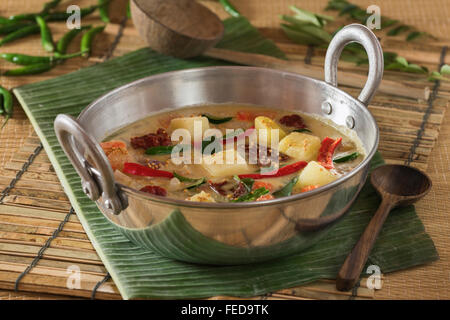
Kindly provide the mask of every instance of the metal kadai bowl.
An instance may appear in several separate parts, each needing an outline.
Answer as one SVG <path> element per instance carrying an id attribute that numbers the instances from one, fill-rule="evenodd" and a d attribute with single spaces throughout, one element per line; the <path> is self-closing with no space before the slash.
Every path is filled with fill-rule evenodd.
<path id="1" fill-rule="evenodd" d="M 323 238 L 337 220 L 344 215 L 356 198 L 366 180 L 370 162 L 377 149 L 379 136 L 378 127 L 367 106 L 380 83 L 383 72 L 383 57 L 381 47 L 375 35 L 363 25 L 349 25 L 338 32 L 330 44 L 325 59 L 325 82 L 295 74 L 262 68 L 244 67 L 212 67 L 170 72 L 142 79 L 119 88 L 100 98 L 87 107 L 76 119 L 67 115 L 59 115 L 55 121 L 55 130 L 60 143 L 81 178 L 83 190 L 89 198 L 96 202 L 103 215 L 119 230 L 133 242 L 169 258 L 196 263 L 221 265 L 244 264 L 278 258 L 300 252 Z M 181 108 L 194 105 L 209 104 L 231 103 L 260 105 L 321 116 L 339 126 L 346 126 L 358 135 L 366 151 L 366 157 L 355 169 L 334 182 L 309 192 L 261 202 L 237 203 L 202 203 L 159 197 L 116 183 L 111 166 L 99 143 L 117 129 L 167 108 Z M 359 42 L 368 53 L 369 63 L 368 79 L 357 100 L 337 87 L 337 64 L 343 48 L 350 42 Z"/>

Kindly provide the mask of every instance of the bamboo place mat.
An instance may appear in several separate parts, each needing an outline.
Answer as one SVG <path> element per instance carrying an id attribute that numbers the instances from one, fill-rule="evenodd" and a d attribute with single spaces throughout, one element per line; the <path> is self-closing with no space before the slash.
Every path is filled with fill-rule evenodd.
<path id="1" fill-rule="evenodd" d="M 435 99 L 431 108 L 425 103 L 377 95 L 370 107 L 381 127 L 382 153 L 388 162 L 404 162 L 408 157 L 427 110 L 429 115 L 414 153 L 413 164 L 426 169 L 428 158 L 431 154 L 430 168 L 435 188 L 426 199 L 418 204 L 419 213 L 437 246 L 442 260 L 429 266 L 384 276 L 383 289 L 375 292 L 364 287 L 366 281 L 361 281 L 362 287 L 357 292 L 357 298 L 448 298 L 448 235 L 447 202 L 442 201 L 447 198 L 448 187 L 445 180 L 449 173 L 448 162 L 449 121 L 444 129 L 438 146 L 431 152 L 438 135 L 446 104 L 445 95 L 448 91 L 443 85 L 438 92 L 442 98 Z M 70 206 L 43 151 L 33 160 L 9 194 L 8 205 L 1 206 L 0 216 L 5 218 L 0 227 L 0 244 L 13 244 L 11 251 L 2 252 L 0 262 L 0 287 L 11 289 L 18 276 L 32 261 L 41 247 L 61 224 Z M 90 297 L 93 289 L 97 286 L 96 298 L 119 298 L 118 292 L 111 280 L 104 282 L 106 271 L 92 248 L 75 215 L 70 215 L 69 219 L 45 252 L 44 257 L 22 280 L 20 290 Z M 19 110 L 14 118 L 0 134 L 0 186 L 6 187 L 27 162 L 35 150 L 40 151 L 39 143 L 23 113 Z M 141 40 L 127 36 L 135 33 L 129 21 L 124 30 L 117 25 L 110 25 L 94 55 L 97 59 L 89 62 L 79 59 L 74 60 L 45 75 L 15 79 L 0 78 L 2 85 L 11 87 L 60 75 L 97 61 L 101 61 L 120 32 L 124 35 L 113 52 L 113 56 L 118 56 L 143 46 Z M 277 13 L 286 12 L 286 8 L 295 1 L 264 2 L 264 8 L 257 6 L 255 1 L 246 1 L 242 6 L 242 12 L 267 35 L 271 36 L 290 58 L 303 61 L 306 51 L 304 47 L 291 44 L 273 29 Z M 351 294 L 336 292 L 332 281 L 323 280 L 317 283 L 273 293 L 271 299 L 318 298 L 349 298 Z M 414 51 L 432 71 L 437 68 L 442 45 L 438 42 L 420 46 Z M 82 268 L 83 287 L 79 289 L 67 289 L 67 270 L 74 262 Z M 10 51 L 41 53 L 38 38 L 33 43 L 15 45 L 4 49 Z M 299 6 L 319 12 L 326 4 L 322 1 L 297 1 Z M 23 11 L 24 1 L 9 1 L 8 6 L 10 14 Z M 427 86 L 431 84 L 410 75 L 402 75 L 400 81 L 416 81 Z M 411 48 L 412 44 L 395 42 L 386 44 L 400 48 Z M 223 17 L 224 13 L 214 2 L 205 2 Z M 33 7 L 38 11 L 43 1 L 33 1 Z M 319 55 L 312 59 L 312 63 L 320 64 L 322 59 Z M 266 23 L 269 11 L 273 15 L 271 23 Z M 357 69 L 353 66 L 343 64 L 342 68 Z M 39 188 L 35 187 L 36 180 L 40 182 Z M 44 194 L 36 189 L 49 191 Z M 397 18 L 394 11 L 392 17 Z M 323 4 L 317 8 L 317 3 Z M 418 54 L 424 51 L 428 54 Z"/>

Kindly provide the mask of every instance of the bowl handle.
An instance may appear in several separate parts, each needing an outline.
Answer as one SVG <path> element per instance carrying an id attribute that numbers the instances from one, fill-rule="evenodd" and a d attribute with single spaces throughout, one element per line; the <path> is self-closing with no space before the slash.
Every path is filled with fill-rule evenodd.
<path id="1" fill-rule="evenodd" d="M 119 214 L 127 205 L 126 199 L 115 182 L 112 169 L 107 158 L 99 144 L 83 128 L 74 117 L 67 115 L 61 114 L 56 117 L 54 126 L 57 137 L 62 148 L 81 178 L 83 191 L 91 200 L 96 201 L 101 197 L 101 204 L 108 213 Z M 77 148 L 74 139 L 85 148 L 85 154 L 83 156 Z M 85 155 L 95 164 L 95 168 L 91 167 Z"/>
<path id="2" fill-rule="evenodd" d="M 356 42 L 362 45 L 367 52 L 369 63 L 369 68 L 368 79 L 359 95 L 358 100 L 367 106 L 375 93 L 381 81 L 384 69 L 384 60 L 381 46 L 376 36 L 370 29 L 363 25 L 359 24 L 352 24 L 345 27 L 338 32 L 331 41 L 326 54 L 324 67 L 325 69 L 325 82 L 333 86 L 337 87 L 337 67 L 340 56 L 345 46 L 350 43 Z"/>

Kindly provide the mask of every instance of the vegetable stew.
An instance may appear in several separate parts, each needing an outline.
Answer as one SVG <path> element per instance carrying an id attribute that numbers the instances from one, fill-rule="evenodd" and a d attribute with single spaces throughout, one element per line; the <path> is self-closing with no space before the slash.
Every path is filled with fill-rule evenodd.
<path id="1" fill-rule="evenodd" d="M 117 182 L 135 189 L 163 197 L 202 202 L 237 202 L 264 201 L 310 191 L 332 182 L 349 172 L 365 158 L 365 152 L 359 139 L 353 132 L 344 128 L 338 128 L 328 120 L 288 110 L 276 110 L 258 106 L 230 104 L 196 106 L 173 110 L 167 110 L 143 119 L 118 130 L 100 143 L 112 166 Z"/>

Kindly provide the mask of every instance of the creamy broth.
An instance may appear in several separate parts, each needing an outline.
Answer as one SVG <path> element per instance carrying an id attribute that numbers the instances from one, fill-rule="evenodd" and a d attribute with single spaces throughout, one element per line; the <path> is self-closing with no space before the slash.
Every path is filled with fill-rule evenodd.
<path id="1" fill-rule="evenodd" d="M 284 110 L 277 110 L 256 106 L 231 104 L 196 106 L 173 110 L 167 110 L 143 119 L 118 130 L 105 139 L 102 146 L 112 165 L 117 182 L 142 191 L 162 196 L 178 199 L 205 202 L 222 202 L 261 201 L 312 190 L 335 180 L 349 172 L 363 160 L 365 155 L 361 142 L 354 134 L 344 128 L 337 128 L 323 119 L 300 113 Z M 257 134 L 261 129 L 276 130 L 280 136 L 279 153 L 279 164 L 261 163 L 230 167 L 218 166 L 206 166 L 202 164 L 175 164 L 171 159 L 171 154 L 146 154 L 151 150 L 164 150 L 180 142 L 169 141 L 172 131 L 187 125 L 194 117 L 198 117 L 212 129 L 219 129 L 224 136 L 227 129 L 241 129 L 246 130 L 254 128 Z M 138 175 L 135 171 L 130 171 L 129 163 L 136 164 L 134 170 L 139 170 L 140 166 L 153 169 L 150 173 L 163 171 L 163 177 Z M 270 173 L 266 176 L 257 176 L 262 170 Z M 218 124 L 212 122 L 223 121 L 230 117 L 233 119 Z M 281 188 L 288 192 L 278 192 Z M 206 114 L 210 119 L 201 116 Z M 333 150 L 333 142 L 337 147 Z M 176 177 L 170 177 L 173 172 Z M 219 152 L 216 156 L 223 154 Z"/>

